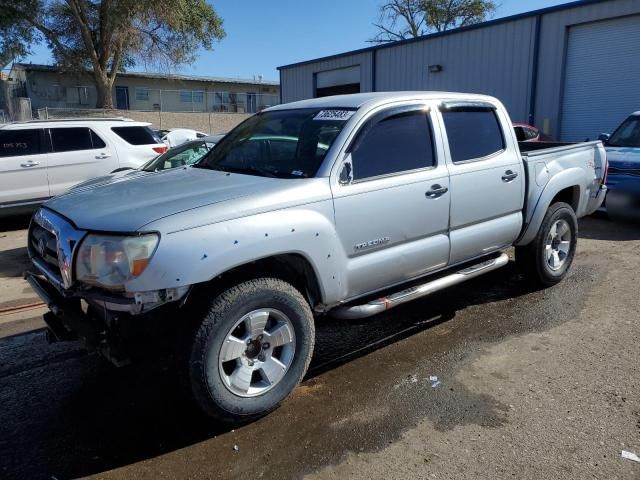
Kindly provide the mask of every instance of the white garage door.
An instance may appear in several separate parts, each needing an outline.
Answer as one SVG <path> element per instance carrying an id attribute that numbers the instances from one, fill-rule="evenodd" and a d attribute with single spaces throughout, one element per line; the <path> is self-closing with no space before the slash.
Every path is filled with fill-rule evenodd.
<path id="1" fill-rule="evenodd" d="M 587 138 L 594 139 L 601 133 L 613 131 L 630 113 L 640 110 L 640 16 L 635 16 L 570 27 L 569 34 L 561 128 L 561 139 L 567 141 L 581 141 Z"/>

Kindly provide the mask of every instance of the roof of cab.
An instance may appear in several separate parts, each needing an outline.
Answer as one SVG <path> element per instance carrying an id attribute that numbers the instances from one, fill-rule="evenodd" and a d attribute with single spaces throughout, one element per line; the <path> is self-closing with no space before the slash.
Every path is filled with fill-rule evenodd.
<path id="1" fill-rule="evenodd" d="M 332 96 L 304 100 L 278 105 L 264 110 L 267 111 L 272 111 L 293 109 L 314 108 L 337 108 L 358 109 L 365 105 L 372 107 L 396 101 L 415 100 L 479 100 L 492 102 L 499 102 L 493 97 L 477 94 L 433 91 L 405 91 L 401 92 L 374 92 Z"/>

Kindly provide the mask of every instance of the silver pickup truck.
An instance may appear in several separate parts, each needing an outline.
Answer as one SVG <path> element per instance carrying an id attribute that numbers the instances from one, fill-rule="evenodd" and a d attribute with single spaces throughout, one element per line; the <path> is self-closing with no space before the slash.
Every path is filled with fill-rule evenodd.
<path id="1" fill-rule="evenodd" d="M 577 218 L 595 212 L 605 196 L 606 153 L 600 142 L 569 144 L 518 143 L 509 117 L 500 101 L 487 96 L 436 92 L 372 93 L 314 99 L 270 108 L 248 119 L 226 136 L 207 156 L 193 166 L 112 181 L 77 189 L 49 201 L 32 217 L 27 244 L 33 267 L 25 277 L 50 308 L 45 317 L 52 340 L 82 339 L 118 366 L 145 355 L 150 344 L 174 348 L 192 396 L 207 415 L 224 421 L 246 421 L 268 413 L 286 398 L 305 375 L 314 348 L 314 321 L 325 314 L 343 319 L 364 318 L 504 266 L 509 260 L 503 250 L 514 245 L 517 262 L 531 279 L 546 287 L 565 277 L 576 252 Z"/>

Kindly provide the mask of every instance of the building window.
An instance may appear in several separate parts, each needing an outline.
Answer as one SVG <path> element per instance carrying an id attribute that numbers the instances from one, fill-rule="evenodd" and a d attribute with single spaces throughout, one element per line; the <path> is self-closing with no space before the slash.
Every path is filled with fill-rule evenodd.
<path id="1" fill-rule="evenodd" d="M 223 104 L 229 103 L 229 93 L 227 92 L 216 92 L 215 95 L 215 99 L 216 103 Z"/>
<path id="2" fill-rule="evenodd" d="M 67 97 L 67 103 L 75 105 L 87 105 L 89 102 L 89 88 L 84 86 L 75 86 L 71 87 L 67 87 L 66 91 Z"/>
<path id="3" fill-rule="evenodd" d="M 196 103 L 203 103 L 204 101 L 204 92 L 202 91 L 193 91 L 192 94 L 193 102 Z"/>
<path id="4" fill-rule="evenodd" d="M 147 88 L 136 88 L 135 91 L 135 99 L 138 101 L 149 101 L 149 89 Z"/>
<path id="5" fill-rule="evenodd" d="M 192 91 L 188 90 L 182 90 L 178 93 L 180 93 L 180 101 L 186 103 L 191 103 L 192 101 Z"/>

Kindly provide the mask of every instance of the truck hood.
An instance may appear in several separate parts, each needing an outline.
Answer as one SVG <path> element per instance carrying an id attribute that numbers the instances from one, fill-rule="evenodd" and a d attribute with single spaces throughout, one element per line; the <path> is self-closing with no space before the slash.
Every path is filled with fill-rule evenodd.
<path id="1" fill-rule="evenodd" d="M 610 166 L 620 167 L 624 164 L 628 164 L 628 166 L 640 166 L 640 148 L 624 147 L 606 147 L 607 159 L 608 159 Z"/>
<path id="2" fill-rule="evenodd" d="M 120 232 L 133 232 L 156 220 L 182 212 L 250 196 L 258 196 L 262 193 L 282 189 L 283 183 L 289 183 L 293 181 L 191 168 L 181 168 L 145 175 L 118 176 L 110 179 L 103 179 L 95 185 L 72 190 L 45 203 L 46 207 L 59 213 L 73 222 L 79 229 Z"/>
<path id="3" fill-rule="evenodd" d="M 75 185 L 70 189 L 74 191 L 79 189 L 83 189 L 87 187 L 93 187 L 112 183 L 116 180 L 126 180 L 133 176 L 148 175 L 152 173 L 136 169 L 126 169 L 128 170 L 123 170 L 106 175 L 90 179 Z"/>

